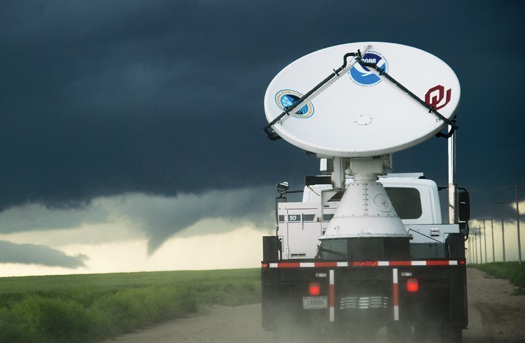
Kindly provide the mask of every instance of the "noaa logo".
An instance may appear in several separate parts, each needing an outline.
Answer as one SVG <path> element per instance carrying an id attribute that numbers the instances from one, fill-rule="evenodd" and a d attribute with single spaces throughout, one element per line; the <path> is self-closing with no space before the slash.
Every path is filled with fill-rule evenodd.
<path id="1" fill-rule="evenodd" d="M 360 85 L 365 86 L 371 86 L 377 84 L 381 82 L 381 78 L 374 72 L 368 68 L 356 63 L 350 71 L 350 76 L 354 82 Z M 364 62 L 376 64 L 381 69 L 386 72 L 388 67 L 386 59 L 378 53 L 374 52 L 369 52 L 364 55 L 362 59 Z"/>
<path id="2" fill-rule="evenodd" d="M 280 109 L 284 111 L 288 107 L 292 105 L 304 95 L 296 91 L 290 90 L 281 90 L 276 94 L 275 98 L 276 102 Z M 295 110 L 295 113 L 291 113 L 292 116 L 298 118 L 308 118 L 312 116 L 314 112 L 314 108 L 312 103 L 308 102 L 307 104 L 303 106 L 299 111 Z"/>

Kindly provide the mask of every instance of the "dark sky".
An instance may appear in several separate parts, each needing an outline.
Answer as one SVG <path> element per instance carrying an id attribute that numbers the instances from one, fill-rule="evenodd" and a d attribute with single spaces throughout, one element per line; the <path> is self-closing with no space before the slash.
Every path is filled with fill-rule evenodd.
<path id="1" fill-rule="evenodd" d="M 283 141 L 268 141 L 261 129 L 266 125 L 263 107 L 264 92 L 272 78 L 289 63 L 310 52 L 337 44 L 365 41 L 384 41 L 410 45 L 432 53 L 448 63 L 457 74 L 462 87 L 462 101 L 458 116 L 458 182 L 471 191 L 474 215 L 483 216 L 492 202 L 513 200 L 514 192 L 504 189 L 518 181 L 525 186 L 524 111 L 525 5 L 523 1 L 219 1 L 33 1 L 3 0 L 0 4 L 0 113 L 2 120 L 0 140 L 0 210 L 28 203 L 39 203 L 51 208 L 77 207 L 89 203 L 92 198 L 133 192 L 169 196 L 186 193 L 265 186 L 272 188 L 279 181 L 287 179 L 298 189 L 305 174 L 315 174 L 318 170 L 317 159 Z M 446 183 L 446 140 L 434 138 L 418 146 L 394 155 L 394 171 L 422 171 L 442 184 Z"/>

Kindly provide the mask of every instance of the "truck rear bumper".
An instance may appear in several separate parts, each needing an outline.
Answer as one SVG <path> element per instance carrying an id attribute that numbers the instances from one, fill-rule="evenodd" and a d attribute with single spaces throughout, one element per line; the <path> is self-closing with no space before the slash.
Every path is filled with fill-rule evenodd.
<path id="1" fill-rule="evenodd" d="M 372 329 L 386 326 L 429 325 L 444 324 L 455 327 L 465 328 L 467 324 L 466 275 L 464 260 L 433 261 L 337 262 L 304 261 L 300 262 L 285 261 L 277 263 L 263 263 L 262 274 L 262 312 L 263 328 L 273 331 L 282 324 L 291 322 L 304 326 L 334 327 L 341 326 L 348 328 L 354 326 L 361 327 L 366 324 Z M 320 294 L 313 296 L 308 292 L 311 281 L 320 284 Z M 326 301 L 314 301 L 314 297 L 326 297 Z M 412 290 L 415 279 L 417 283 L 417 290 Z"/>

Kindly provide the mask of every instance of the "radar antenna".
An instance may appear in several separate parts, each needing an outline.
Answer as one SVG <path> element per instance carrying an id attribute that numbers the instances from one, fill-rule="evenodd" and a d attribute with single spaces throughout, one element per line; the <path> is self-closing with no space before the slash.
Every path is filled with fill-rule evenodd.
<path id="1" fill-rule="evenodd" d="M 352 187 L 346 189 L 338 209 L 321 239 L 376 237 L 407 239 L 409 235 L 387 196 L 384 189 L 377 179 L 391 169 L 391 154 L 414 146 L 433 136 L 451 137 L 457 128 L 454 118 L 460 101 L 460 86 L 456 75 L 447 64 L 430 53 L 404 45 L 381 42 L 343 44 L 316 51 L 297 60 L 286 67 L 272 80 L 266 92 L 264 105 L 268 124 L 263 130 L 272 141 L 281 138 L 296 146 L 323 158 L 333 159 L 332 182 L 334 189 L 342 190 L 346 188 L 346 175 L 353 177 Z M 337 63 L 343 55 L 343 65 L 329 74 L 329 66 Z M 451 128 L 445 133 L 440 132 L 447 126 Z"/>

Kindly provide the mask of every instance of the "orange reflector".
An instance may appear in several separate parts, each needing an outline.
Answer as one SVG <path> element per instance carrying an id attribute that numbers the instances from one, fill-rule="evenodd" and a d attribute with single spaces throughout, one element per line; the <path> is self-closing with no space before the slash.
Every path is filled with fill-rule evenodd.
<path id="1" fill-rule="evenodd" d="M 407 290 L 413 292 L 414 292 L 418 291 L 419 286 L 418 285 L 418 280 L 416 279 L 408 279 L 407 282 Z"/>
<path id="2" fill-rule="evenodd" d="M 352 267 L 367 266 L 378 266 L 378 262 L 376 261 L 372 262 L 360 261 L 362 262 L 357 262 L 353 261 L 355 262 L 348 262 L 348 266 Z"/>
<path id="3" fill-rule="evenodd" d="M 311 282 L 309 285 L 309 294 L 312 295 L 320 295 L 320 284 L 317 282 Z"/>

